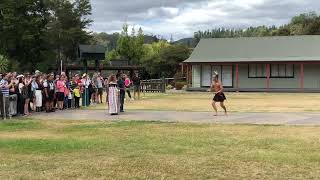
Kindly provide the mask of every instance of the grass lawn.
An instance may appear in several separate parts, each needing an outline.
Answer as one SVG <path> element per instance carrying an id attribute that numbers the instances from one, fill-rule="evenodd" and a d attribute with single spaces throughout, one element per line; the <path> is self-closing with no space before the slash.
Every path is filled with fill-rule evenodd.
<path id="1" fill-rule="evenodd" d="M 227 99 L 226 104 L 229 110 L 233 112 L 320 112 L 320 93 L 226 93 Z M 142 100 L 132 102 L 126 101 L 126 110 L 153 110 L 186 111 L 212 111 L 211 105 L 211 101 L 213 97 L 212 93 L 180 93 L 158 94 L 147 93 L 144 97 L 142 93 Z M 105 105 L 97 105 L 99 106 L 89 107 L 92 109 L 105 109 Z"/>
<path id="2" fill-rule="evenodd" d="M 318 179 L 320 175 L 320 127 L 269 126 L 239 125 L 192 124 L 182 123 L 136 122 L 61 121 L 15 120 L 13 121 L 0 122 L 0 179 L 120 179 Z M 205 100 L 206 95 L 200 94 L 201 99 Z M 163 98 L 154 97 L 155 101 Z M 175 97 L 180 95 L 171 95 Z"/>

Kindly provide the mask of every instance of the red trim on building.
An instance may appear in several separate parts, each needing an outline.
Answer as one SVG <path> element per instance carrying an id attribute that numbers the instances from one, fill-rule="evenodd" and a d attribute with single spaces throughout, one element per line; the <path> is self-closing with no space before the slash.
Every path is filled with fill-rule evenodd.
<path id="1" fill-rule="evenodd" d="M 186 69 L 187 73 L 186 80 L 187 80 L 187 84 L 189 87 L 189 66 L 190 65 L 186 64 L 186 67 L 187 71 Z"/>
<path id="2" fill-rule="evenodd" d="M 184 63 L 182 63 L 181 66 L 181 77 L 184 77 Z"/>
<path id="3" fill-rule="evenodd" d="M 236 64 L 236 86 L 238 92 L 239 90 L 239 64 Z"/>
<path id="4" fill-rule="evenodd" d="M 266 64 L 266 78 L 267 76 L 266 83 L 266 88 L 269 89 L 270 87 L 270 64 Z"/>
<path id="5" fill-rule="evenodd" d="M 300 87 L 302 91 L 304 88 L 304 65 L 302 62 L 300 65 Z"/>

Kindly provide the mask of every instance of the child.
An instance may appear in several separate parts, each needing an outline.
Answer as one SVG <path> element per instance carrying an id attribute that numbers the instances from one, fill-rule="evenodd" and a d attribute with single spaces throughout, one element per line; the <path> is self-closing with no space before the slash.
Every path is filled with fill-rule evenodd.
<path id="1" fill-rule="evenodd" d="M 73 91 L 74 95 L 75 103 L 75 107 L 76 109 L 81 107 L 79 105 L 80 97 L 80 89 L 78 85 L 77 85 Z"/>

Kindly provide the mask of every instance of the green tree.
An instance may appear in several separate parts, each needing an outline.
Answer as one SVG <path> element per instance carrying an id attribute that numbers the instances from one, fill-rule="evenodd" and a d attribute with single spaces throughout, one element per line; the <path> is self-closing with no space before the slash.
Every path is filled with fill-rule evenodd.
<path id="1" fill-rule="evenodd" d="M 0 72 L 6 72 L 8 69 L 9 64 L 9 60 L 4 56 L 0 54 Z"/>
<path id="2" fill-rule="evenodd" d="M 17 1 L 7 0 L 1 0 L 0 5 L 0 51 L 11 59 L 15 65 L 20 64 L 21 70 L 34 70 L 35 68 L 48 69 L 58 58 L 59 54 L 67 60 L 74 60 L 76 57 L 76 49 L 79 43 L 84 43 L 89 42 L 90 37 L 89 33 L 85 30 L 91 21 L 88 17 L 91 13 L 91 6 L 89 0 L 77 0 L 73 1 L 65 0 L 21 0 Z"/>
<path id="3" fill-rule="evenodd" d="M 143 56 L 144 50 L 143 52 L 144 39 L 144 35 L 142 29 L 140 28 L 138 32 L 138 35 L 136 35 L 135 30 L 136 29 L 132 28 L 131 35 L 128 34 L 128 25 L 124 24 L 123 28 L 117 43 L 117 48 L 116 50 L 119 56 L 129 61 L 130 64 L 135 65 L 140 63 L 141 59 Z"/>

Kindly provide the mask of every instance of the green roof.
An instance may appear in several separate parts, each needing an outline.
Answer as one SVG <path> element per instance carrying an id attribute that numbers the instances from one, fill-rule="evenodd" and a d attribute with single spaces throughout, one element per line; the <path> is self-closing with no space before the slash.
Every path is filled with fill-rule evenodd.
<path id="1" fill-rule="evenodd" d="M 195 62 L 252 62 L 279 61 L 320 61 L 320 35 L 311 35 L 309 36 L 283 36 L 261 37 L 252 37 L 230 38 L 220 38 L 202 39 L 194 50 L 190 57 L 184 62 L 188 63 Z"/>
<path id="2" fill-rule="evenodd" d="M 106 48 L 104 46 L 98 45 L 79 45 L 78 54 L 80 59 L 100 60 L 106 59 L 105 58 L 105 54 Z"/>

